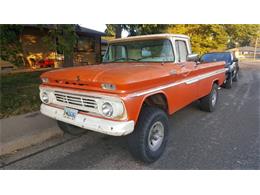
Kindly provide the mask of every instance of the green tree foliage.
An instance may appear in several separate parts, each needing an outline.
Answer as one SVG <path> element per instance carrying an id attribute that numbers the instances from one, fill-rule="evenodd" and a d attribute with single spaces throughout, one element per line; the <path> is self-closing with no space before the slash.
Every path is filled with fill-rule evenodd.
<path id="1" fill-rule="evenodd" d="M 129 32 L 129 36 L 141 35 L 150 34 L 165 33 L 184 34 L 190 36 L 192 45 L 193 51 L 200 54 L 212 51 L 222 51 L 226 49 L 232 48 L 236 46 L 245 46 L 254 43 L 257 36 L 259 37 L 260 29 L 259 31 L 260 25 L 258 24 L 253 24 L 249 25 L 245 24 L 178 24 L 174 25 L 152 24 L 128 24 L 124 25 L 120 24 L 121 28 Z M 115 31 L 117 24 L 107 25 L 107 33 L 111 36 L 115 36 Z"/>
<path id="2" fill-rule="evenodd" d="M 129 35 L 129 36 L 144 35 L 149 34 L 153 34 L 162 33 L 166 31 L 167 25 L 159 24 L 107 24 L 106 34 L 109 36 L 113 36 L 120 39 L 122 31 L 124 30 L 128 31 Z"/>
<path id="3" fill-rule="evenodd" d="M 259 38 L 260 34 L 260 25 L 258 24 L 228 24 L 224 25 L 225 29 L 228 34 L 229 37 L 228 48 L 233 48 L 237 46 L 246 46 L 253 45 L 255 40 L 258 35 Z"/>
<path id="4" fill-rule="evenodd" d="M 127 30 L 128 29 L 128 25 L 124 24 L 107 24 L 106 27 L 107 25 L 107 30 L 106 28 L 105 33 L 109 36 L 114 36 L 116 38 L 121 38 L 121 35 L 123 30 Z"/>
<path id="5" fill-rule="evenodd" d="M 59 51 L 59 53 L 63 53 L 64 55 L 64 66 L 73 66 L 73 52 L 77 42 L 77 36 L 76 31 L 77 25 L 63 24 L 61 25 L 53 25 L 49 27 L 49 31 L 47 35 L 43 38 L 46 42 L 49 45 L 50 49 Z"/>
<path id="6" fill-rule="evenodd" d="M 129 33 L 129 36 L 144 35 L 151 34 L 155 34 L 164 33 L 167 28 L 168 25 L 160 24 L 129 24 L 126 29 Z"/>
<path id="7" fill-rule="evenodd" d="M 43 39 L 51 50 L 58 51 L 64 54 L 64 66 L 73 66 L 73 54 L 74 48 L 77 42 L 76 28 L 79 26 L 73 25 L 63 24 L 65 25 L 38 25 L 38 27 L 42 29 L 46 28 L 49 29 L 48 33 Z M 21 43 L 21 39 L 20 37 L 23 31 L 24 27 L 23 25 L 0 25 L 0 49 L 1 59 L 14 63 L 15 65 L 19 65 L 24 64 L 22 47 Z"/>
<path id="8" fill-rule="evenodd" d="M 8 61 L 14 64 L 19 66 L 25 64 L 23 63 L 22 52 L 22 48 L 20 38 L 21 33 L 23 29 L 24 28 L 20 25 L 0 25 L 0 58 L 3 60 Z"/>
<path id="9" fill-rule="evenodd" d="M 202 24 L 204 25 L 196 24 L 180 24 L 176 25 L 172 25 L 168 27 L 167 32 L 170 33 L 179 34 L 183 34 L 187 35 L 191 37 L 191 41 L 193 52 L 201 54 L 204 53 L 212 51 L 221 51 L 226 49 L 228 41 L 228 34 L 227 34 L 223 25 L 215 24 Z"/>

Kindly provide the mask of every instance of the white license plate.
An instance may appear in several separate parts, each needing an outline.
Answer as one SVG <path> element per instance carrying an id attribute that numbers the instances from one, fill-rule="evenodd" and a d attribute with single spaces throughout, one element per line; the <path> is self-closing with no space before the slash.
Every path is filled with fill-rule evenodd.
<path id="1" fill-rule="evenodd" d="M 67 118 L 74 120 L 76 117 L 78 113 L 78 110 L 65 107 L 64 110 L 64 117 Z"/>

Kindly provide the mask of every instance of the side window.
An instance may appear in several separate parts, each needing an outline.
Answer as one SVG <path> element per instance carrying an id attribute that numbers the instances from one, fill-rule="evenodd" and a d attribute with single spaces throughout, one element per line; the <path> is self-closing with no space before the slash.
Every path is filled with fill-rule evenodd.
<path id="1" fill-rule="evenodd" d="M 177 57 L 179 58 L 177 58 L 179 62 L 183 62 L 186 61 L 188 53 L 186 42 L 181 40 L 177 40 L 176 43 L 177 55 L 178 55 Z"/>

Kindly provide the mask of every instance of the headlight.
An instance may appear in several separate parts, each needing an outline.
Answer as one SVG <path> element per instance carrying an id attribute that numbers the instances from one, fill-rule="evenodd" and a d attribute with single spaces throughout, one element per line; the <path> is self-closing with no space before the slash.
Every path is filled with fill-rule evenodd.
<path id="1" fill-rule="evenodd" d="M 113 107 L 110 103 L 106 102 L 102 105 L 102 111 L 103 115 L 107 117 L 111 117 L 113 114 Z"/>
<path id="2" fill-rule="evenodd" d="M 41 94 L 41 98 L 42 102 L 48 104 L 49 102 L 49 96 L 46 92 L 42 92 Z"/>
<path id="3" fill-rule="evenodd" d="M 41 78 L 42 82 L 44 83 L 48 83 L 48 78 Z"/>

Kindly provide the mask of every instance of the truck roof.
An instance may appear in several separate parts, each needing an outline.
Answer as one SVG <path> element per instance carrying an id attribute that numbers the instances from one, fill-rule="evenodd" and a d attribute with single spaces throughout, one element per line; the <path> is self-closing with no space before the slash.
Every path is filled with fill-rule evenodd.
<path id="1" fill-rule="evenodd" d="M 151 35 L 146 35 L 134 36 L 130 37 L 122 38 L 111 40 L 108 42 L 111 43 L 124 42 L 129 41 L 144 40 L 159 39 L 163 39 L 172 37 L 176 37 L 190 39 L 190 37 L 186 35 L 178 34 L 153 34 Z"/>

